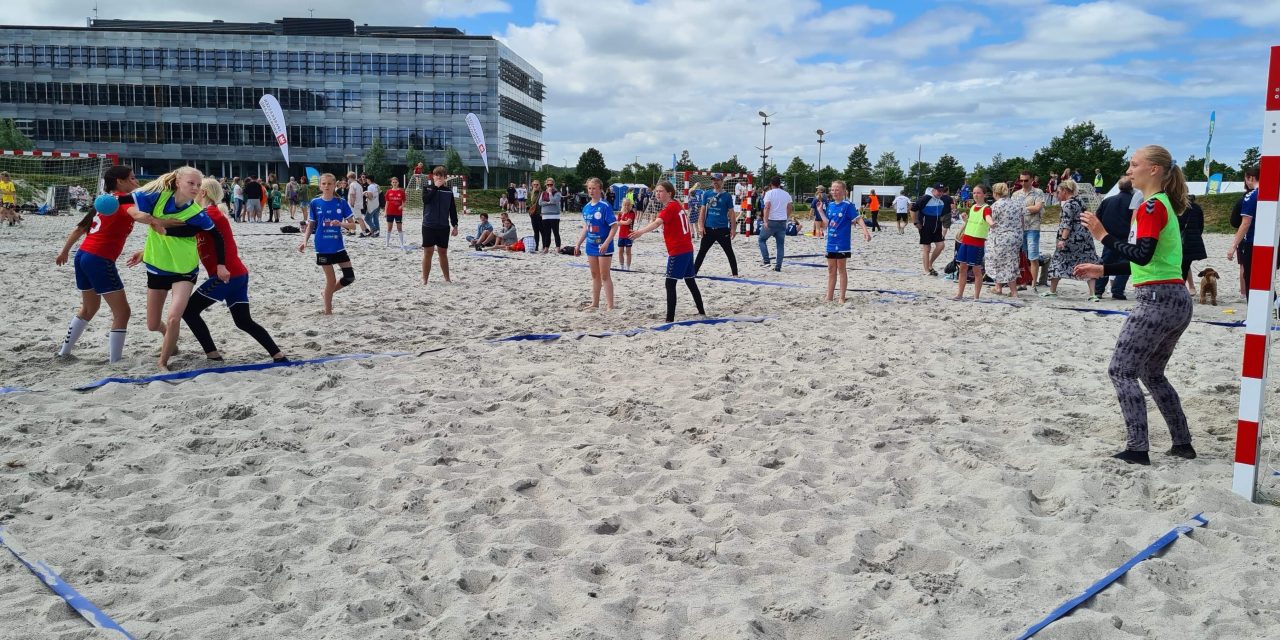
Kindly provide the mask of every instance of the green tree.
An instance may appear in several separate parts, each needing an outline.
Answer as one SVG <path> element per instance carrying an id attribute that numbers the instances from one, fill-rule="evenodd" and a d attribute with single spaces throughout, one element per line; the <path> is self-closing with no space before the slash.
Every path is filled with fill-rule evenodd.
<path id="1" fill-rule="evenodd" d="M 872 167 L 868 156 L 866 144 L 860 144 L 855 146 L 849 155 L 847 164 L 843 177 L 851 188 L 855 185 L 867 185 L 873 183 L 872 172 Z"/>
<path id="2" fill-rule="evenodd" d="M 1007 182 L 1012 190 L 1014 188 L 1013 181 L 1017 179 L 1019 173 L 1023 170 L 1031 170 L 1031 163 L 1026 159 L 1020 156 L 1005 158 L 998 152 L 992 159 L 989 167 L 978 163 L 970 173 L 968 178 L 971 185 L 978 184 L 992 185 L 999 182 Z"/>
<path id="3" fill-rule="evenodd" d="M 876 183 L 887 186 L 902 185 L 905 177 L 904 173 L 898 161 L 894 152 L 883 152 L 872 170 L 873 175 L 873 179 Z"/>
<path id="4" fill-rule="evenodd" d="M 794 190 L 793 196 L 797 197 L 801 194 L 812 193 L 816 184 L 816 175 L 812 167 L 797 156 L 791 162 L 788 166 L 784 176 L 786 181 L 784 187 L 789 190 Z"/>
<path id="5" fill-rule="evenodd" d="M 469 175 L 469 168 L 463 161 L 458 151 L 452 147 L 448 147 L 445 152 L 444 166 L 449 175 Z"/>
<path id="6" fill-rule="evenodd" d="M 762 192 L 765 186 L 768 185 L 771 179 L 776 176 L 782 176 L 779 172 L 776 164 L 771 163 L 765 167 L 763 175 L 759 177 L 756 188 L 757 192 Z"/>
<path id="7" fill-rule="evenodd" d="M 426 166 L 426 159 L 424 155 L 421 151 L 411 145 L 407 148 L 405 156 L 409 174 L 410 174 L 419 162 L 424 163 L 424 172 L 429 172 L 432 168 Z"/>
<path id="8" fill-rule="evenodd" d="M 1107 136 L 1090 121 L 1067 127 L 1061 136 L 1053 138 L 1047 146 L 1036 151 L 1032 158 L 1031 169 L 1041 176 L 1059 176 L 1064 168 L 1077 169 L 1086 181 L 1092 182 L 1094 169 L 1100 169 L 1105 180 L 1104 191 L 1126 172 L 1128 164 L 1125 158 L 1128 149 L 1115 149 Z"/>
<path id="9" fill-rule="evenodd" d="M 1206 181 L 1204 158 L 1199 158 L 1193 154 L 1183 163 L 1182 168 L 1185 178 L 1189 181 Z M 1224 181 L 1237 181 L 1241 179 L 1241 174 L 1235 168 L 1216 160 L 1212 160 L 1209 174 L 1221 173 Z"/>
<path id="10" fill-rule="evenodd" d="M 914 196 L 920 196 L 929 185 L 929 177 L 932 172 L 932 167 L 929 162 L 920 161 L 912 163 L 908 171 L 904 185 L 910 194 Z"/>
<path id="11" fill-rule="evenodd" d="M 594 148 L 589 148 L 581 154 L 577 164 L 575 173 L 579 177 L 584 180 L 594 177 L 599 178 L 603 180 L 612 174 L 605 165 L 605 161 L 601 152 Z"/>
<path id="12" fill-rule="evenodd" d="M 714 172 L 731 173 L 747 173 L 749 170 L 739 160 L 735 153 L 730 159 L 710 165 L 710 171 Z"/>
<path id="13" fill-rule="evenodd" d="M 10 119 L 0 120 L 0 148 L 18 150 L 31 150 L 35 147 L 33 141 L 21 132 L 17 127 L 15 122 Z"/>
<path id="14" fill-rule="evenodd" d="M 829 187 L 833 181 L 840 179 L 840 173 L 836 169 L 829 165 L 827 165 L 817 172 L 817 184 L 823 185 Z"/>
<path id="15" fill-rule="evenodd" d="M 952 156 L 944 153 L 933 166 L 929 176 L 929 182 L 943 184 L 953 191 L 957 191 L 966 178 L 966 173 L 963 166 Z"/>
<path id="16" fill-rule="evenodd" d="M 1260 159 L 1261 157 L 1259 147 L 1256 146 L 1246 149 L 1244 156 L 1240 164 L 1241 176 L 1244 170 L 1251 168 L 1257 168 L 1260 164 Z"/>
<path id="17" fill-rule="evenodd" d="M 699 171 L 699 167 L 692 161 L 688 150 L 686 149 L 682 151 L 682 152 L 676 164 L 675 169 L 678 171 Z"/>
<path id="18" fill-rule="evenodd" d="M 365 152 L 362 170 L 379 184 L 385 184 L 392 172 L 386 156 L 386 150 L 380 139 L 375 136 L 371 145 Z"/>

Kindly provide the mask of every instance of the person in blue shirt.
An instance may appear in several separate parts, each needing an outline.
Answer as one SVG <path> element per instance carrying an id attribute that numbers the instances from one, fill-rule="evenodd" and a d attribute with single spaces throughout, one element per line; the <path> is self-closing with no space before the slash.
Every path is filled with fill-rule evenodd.
<path id="1" fill-rule="evenodd" d="M 587 181 L 587 190 L 591 200 L 582 208 L 583 227 L 575 248 L 575 255 L 581 255 L 584 242 L 592 279 L 592 296 L 589 310 L 599 309 L 600 291 L 604 290 L 607 310 L 614 310 L 614 292 L 611 277 L 611 262 L 614 249 L 614 239 L 617 233 L 617 220 L 611 207 L 602 201 L 603 185 L 600 179 L 593 177 Z"/>
<path id="2" fill-rule="evenodd" d="M 731 242 L 736 234 L 735 223 L 736 214 L 732 195 L 723 190 L 723 175 L 718 173 L 712 176 L 712 190 L 703 193 L 703 201 L 697 227 L 701 241 L 694 265 L 695 275 L 699 272 L 705 257 L 712 245 L 719 244 L 725 253 L 728 260 L 732 276 L 737 277 L 738 271 L 736 259 Z"/>
<path id="3" fill-rule="evenodd" d="M 871 235 L 856 206 L 847 200 L 847 187 L 844 181 L 837 180 L 833 182 L 830 189 L 831 199 L 819 212 L 826 227 L 826 246 L 828 266 L 827 301 L 832 301 L 838 279 L 840 291 L 840 304 L 846 303 L 847 281 L 847 261 L 851 254 L 851 234 L 854 223 L 860 226 L 867 242 L 871 241 Z"/>
<path id="4" fill-rule="evenodd" d="M 493 226 L 489 221 L 489 217 L 487 213 L 481 213 L 479 222 L 474 236 L 467 236 L 468 243 L 477 250 L 482 250 L 484 246 L 488 246 L 496 243 L 496 239 L 493 232 Z"/>
<path id="5" fill-rule="evenodd" d="M 968 202 L 971 197 L 971 188 L 966 181 L 960 189 L 958 196 L 960 201 L 959 205 L 961 210 L 967 210 Z"/>
<path id="6" fill-rule="evenodd" d="M 1251 167 L 1244 170 L 1244 182 L 1248 192 L 1241 203 L 1241 223 L 1235 235 L 1232 246 L 1227 255 L 1228 261 L 1236 259 L 1240 265 L 1241 273 L 1240 282 L 1241 294 L 1247 301 L 1250 281 L 1251 260 L 1255 234 L 1254 224 L 1256 215 L 1259 175 L 1259 168 Z"/>
<path id="7" fill-rule="evenodd" d="M 336 179 L 333 174 L 325 173 L 320 176 L 320 195 L 309 203 L 308 222 L 302 243 L 298 247 L 299 253 L 304 252 L 310 238 L 315 235 L 316 262 L 323 268 L 326 280 L 323 296 L 324 314 L 329 315 L 333 314 L 332 299 L 336 291 L 355 282 L 354 270 L 344 245 L 343 230 L 353 230 L 358 226 L 352 210 L 345 200 L 335 197 Z M 334 269 L 335 264 L 343 271 L 341 278 L 336 277 Z"/>

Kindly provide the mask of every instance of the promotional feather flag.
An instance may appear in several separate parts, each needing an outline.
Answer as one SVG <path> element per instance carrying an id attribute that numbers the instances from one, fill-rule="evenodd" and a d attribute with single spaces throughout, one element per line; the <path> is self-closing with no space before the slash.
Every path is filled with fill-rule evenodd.
<path id="1" fill-rule="evenodd" d="M 260 99 L 259 103 L 272 129 L 276 141 L 279 146 L 287 166 L 289 165 L 289 149 L 284 117 L 281 107 L 277 99 L 272 94 L 266 94 Z"/>

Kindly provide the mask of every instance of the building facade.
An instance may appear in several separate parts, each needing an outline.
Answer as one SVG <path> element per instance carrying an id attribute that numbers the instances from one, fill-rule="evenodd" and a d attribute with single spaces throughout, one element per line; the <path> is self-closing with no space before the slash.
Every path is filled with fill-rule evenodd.
<path id="1" fill-rule="evenodd" d="M 496 39 L 443 28 L 356 26 L 350 19 L 284 19 L 271 23 L 178 22 L 93 20 L 85 28 L 0 26 L 0 117 L 9 118 L 42 150 L 113 153 L 142 173 L 151 176 L 187 163 L 215 176 L 303 175 L 306 165 L 328 172 L 358 168 L 374 138 L 381 140 L 392 166 L 404 165 L 409 146 L 421 151 L 429 164 L 443 164 L 446 148 L 455 148 L 471 171 L 473 184 L 483 179 L 483 164 L 463 118 L 475 112 L 486 136 L 491 182 L 503 184 L 541 166 L 544 90 L 541 73 Z M 276 96 L 284 110 L 292 164 L 286 168 L 273 134 L 257 103 L 267 92 Z"/>

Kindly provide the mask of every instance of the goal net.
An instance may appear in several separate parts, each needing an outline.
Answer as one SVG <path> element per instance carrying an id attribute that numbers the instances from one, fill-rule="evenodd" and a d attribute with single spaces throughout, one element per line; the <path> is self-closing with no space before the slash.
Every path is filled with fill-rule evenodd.
<path id="1" fill-rule="evenodd" d="M 423 210 L 423 188 L 430 184 L 431 176 L 427 174 L 408 175 L 405 182 L 406 186 L 406 193 L 405 210 L 411 209 L 419 211 Z M 470 212 L 467 203 L 468 179 L 466 175 L 447 175 L 445 184 L 453 191 L 460 215 Z"/>
<path id="2" fill-rule="evenodd" d="M 7 173 L 15 184 L 17 208 L 22 212 L 52 215 L 87 211 L 92 205 L 93 199 L 101 192 L 102 176 L 107 167 L 119 163 L 116 154 L 47 151 L 2 150 L 0 154 L 0 171 Z"/>
<path id="3" fill-rule="evenodd" d="M 718 176 L 723 178 L 723 190 L 732 195 L 735 209 L 739 216 L 751 210 L 751 204 L 754 193 L 754 182 L 752 173 L 719 173 L 695 171 L 687 171 L 677 177 L 676 187 L 688 211 L 694 212 L 703 204 L 705 194 L 713 191 L 713 179 Z"/>

